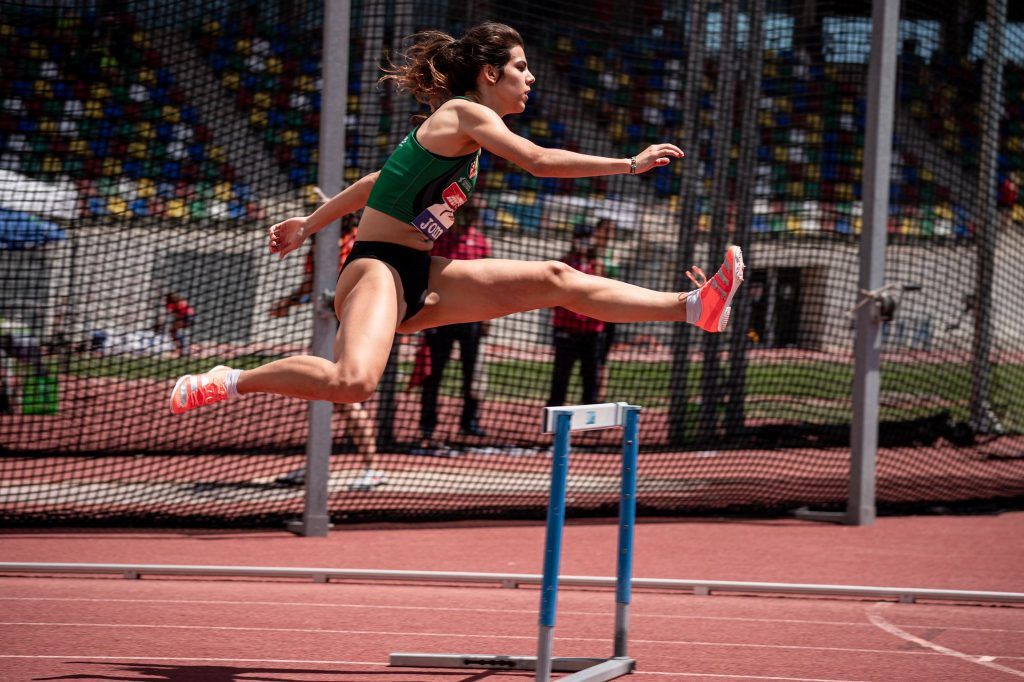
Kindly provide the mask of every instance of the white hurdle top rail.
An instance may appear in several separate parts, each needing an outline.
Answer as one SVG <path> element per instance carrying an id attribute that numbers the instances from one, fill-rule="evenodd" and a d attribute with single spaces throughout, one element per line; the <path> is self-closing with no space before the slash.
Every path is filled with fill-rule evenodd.
<path id="1" fill-rule="evenodd" d="M 573 405 L 546 407 L 543 415 L 542 434 L 553 433 L 555 429 L 555 414 L 559 412 L 571 412 L 570 431 L 581 431 L 602 429 L 614 427 L 621 427 L 625 425 L 625 408 L 631 404 L 624 402 L 583 405 Z"/>

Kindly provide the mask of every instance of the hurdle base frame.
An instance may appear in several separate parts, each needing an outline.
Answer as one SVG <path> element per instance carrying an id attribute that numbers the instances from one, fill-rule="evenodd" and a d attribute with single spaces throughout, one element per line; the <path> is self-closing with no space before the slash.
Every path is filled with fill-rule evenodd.
<path id="1" fill-rule="evenodd" d="M 537 656 L 403 653 L 391 653 L 388 666 L 397 667 L 466 669 L 509 670 L 536 670 Z M 629 657 L 601 658 L 566 657 L 552 657 L 551 662 L 551 672 L 571 672 L 575 674 L 562 678 L 558 682 L 605 682 L 631 673 L 635 668 L 635 660 Z"/>

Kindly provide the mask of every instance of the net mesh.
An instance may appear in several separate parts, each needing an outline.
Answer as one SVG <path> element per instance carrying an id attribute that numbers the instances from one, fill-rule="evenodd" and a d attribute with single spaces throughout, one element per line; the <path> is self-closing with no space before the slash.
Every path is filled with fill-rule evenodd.
<path id="1" fill-rule="evenodd" d="M 849 311 L 857 302 L 871 20 L 867 3 L 786 1 L 734 3 L 491 2 L 363 0 L 352 3 L 347 112 L 321 112 L 322 5 L 307 0 L 189 3 L 171 0 L 34 2 L 3 0 L 0 22 L 0 371 L 0 522 L 8 526 L 48 523 L 266 526 L 301 515 L 308 407 L 302 401 L 262 395 L 172 418 L 166 405 L 174 378 L 220 364 L 246 369 L 308 349 L 314 316 L 306 246 L 282 262 L 266 252 L 266 226 L 315 208 L 320 116 L 345 117 L 346 152 L 335 159 L 348 183 L 381 166 L 420 110 L 409 98 L 377 84 L 381 65 L 423 27 L 459 33 L 482 19 L 498 19 L 519 28 L 536 82 L 525 114 L 507 119 L 509 128 L 541 145 L 623 158 L 662 140 L 681 144 L 687 159 L 641 176 L 577 179 L 536 178 L 487 151 L 481 156 L 476 225 L 496 257 L 536 260 L 565 258 L 574 230 L 600 227 L 600 265 L 608 276 L 664 291 L 686 288 L 682 273 L 692 262 L 713 272 L 729 242 L 742 245 L 748 270 L 727 334 L 709 335 L 679 324 L 620 324 L 585 338 L 567 337 L 550 310 L 513 315 L 479 329 L 400 336 L 377 393 L 360 411 L 334 410 L 329 508 L 334 521 L 542 516 L 546 507 L 550 438 L 538 432 L 539 412 L 552 396 L 556 351 L 577 356 L 565 402 L 581 403 L 596 375 L 598 399 L 642 404 L 639 509 L 645 514 L 784 513 L 796 507 L 844 508 L 849 479 L 854 323 Z M 950 14 L 923 0 L 905 0 L 901 22 L 885 260 L 895 310 L 883 330 L 877 492 L 882 511 L 973 503 L 1014 504 L 1024 498 L 1024 270 L 1024 201 L 1017 191 L 1024 165 L 1024 18 L 1011 14 L 990 30 L 982 3 L 962 3 Z M 572 514 L 607 514 L 617 505 L 618 432 L 576 435 L 569 489 Z M 436 427 L 424 413 L 424 390 L 438 392 Z M 608 350 L 597 371 L 582 371 L 582 360 Z M 468 392 L 461 372 L 473 366 Z M 367 467 L 385 477 L 365 481 Z"/>

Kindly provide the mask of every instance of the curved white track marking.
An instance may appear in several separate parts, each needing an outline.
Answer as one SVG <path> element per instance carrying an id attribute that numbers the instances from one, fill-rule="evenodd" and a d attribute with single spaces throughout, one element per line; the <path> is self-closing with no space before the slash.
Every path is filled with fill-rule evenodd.
<path id="1" fill-rule="evenodd" d="M 0 602 L 10 601 L 41 602 L 45 601 L 162 604 L 178 604 L 260 606 L 312 608 L 347 608 L 351 609 L 473 612 L 495 613 L 493 608 L 466 607 L 442 607 L 403 605 L 314 602 L 295 602 L 235 600 L 99 598 L 65 597 L 0 597 Z M 702 620 L 738 622 L 824 625 L 858 627 L 873 627 L 872 623 L 805 619 L 791 619 L 651 613 L 631 613 L 630 619 L 652 618 L 684 620 Z M 1024 629 L 985 628 L 923 623 L 906 627 L 923 628 L 939 628 L 947 630 L 983 632 L 1024 633 Z M 613 618 L 615 614 L 607 612 L 595 612 L 560 609 L 559 616 L 588 616 Z M 536 609 L 506 609 L 502 613 L 536 614 Z"/>
<path id="2" fill-rule="evenodd" d="M 1007 667 L 994 662 L 995 657 L 970 655 L 932 642 L 909 633 L 889 621 L 880 612 L 890 606 L 890 602 L 876 603 L 866 610 L 866 615 L 871 622 L 881 629 L 899 638 L 948 656 L 987 667 L 1002 672 L 1024 678 L 1024 671 Z M 1001 656 L 997 658 L 1011 658 Z"/>

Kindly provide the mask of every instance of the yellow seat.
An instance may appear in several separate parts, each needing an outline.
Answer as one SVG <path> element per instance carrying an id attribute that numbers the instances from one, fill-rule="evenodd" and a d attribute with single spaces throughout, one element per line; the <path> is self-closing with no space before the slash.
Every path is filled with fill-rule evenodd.
<path id="1" fill-rule="evenodd" d="M 214 198 L 223 201 L 229 201 L 234 200 L 235 196 L 230 182 L 223 181 L 218 183 L 214 186 Z"/>
<path id="2" fill-rule="evenodd" d="M 246 38 L 238 38 L 235 43 L 235 52 L 241 55 L 248 56 L 252 53 L 252 41 Z"/>
<path id="3" fill-rule="evenodd" d="M 250 112 L 249 119 L 251 124 L 257 127 L 263 128 L 267 126 L 268 119 L 266 111 L 261 109 L 254 109 Z"/>
<path id="4" fill-rule="evenodd" d="M 137 194 L 138 198 L 147 199 L 156 195 L 155 183 L 150 179 L 144 178 L 139 181 Z"/>
<path id="5" fill-rule="evenodd" d="M 156 76 L 154 70 L 147 68 L 141 68 L 136 75 L 136 80 L 141 84 L 147 86 L 152 86 L 156 84 Z"/>
<path id="6" fill-rule="evenodd" d="M 148 153 L 148 146 L 145 142 L 136 140 L 129 143 L 127 150 L 127 153 L 130 158 L 143 159 L 147 157 Z"/>
<path id="7" fill-rule="evenodd" d="M 268 109 L 271 104 L 271 98 L 269 92 L 261 91 L 255 93 L 253 100 L 254 106 L 264 109 Z"/>
<path id="8" fill-rule="evenodd" d="M 77 138 L 70 141 L 69 146 L 69 151 L 74 154 L 79 155 L 89 155 L 88 143 L 83 139 Z"/>
<path id="9" fill-rule="evenodd" d="M 110 213 L 114 215 L 126 214 L 128 209 L 127 202 L 119 196 L 113 196 L 108 198 L 107 203 L 107 208 Z"/>
<path id="10" fill-rule="evenodd" d="M 122 165 L 120 160 L 111 157 L 103 158 L 101 170 L 102 174 L 109 177 L 120 176 L 122 173 Z"/>
<path id="11" fill-rule="evenodd" d="M 227 159 L 226 150 L 221 146 L 215 145 L 210 147 L 208 152 L 211 160 L 216 163 L 224 163 Z"/>
<path id="12" fill-rule="evenodd" d="M 285 130 L 281 136 L 282 143 L 290 147 L 298 146 L 300 139 L 299 133 L 295 130 Z"/>
<path id="13" fill-rule="evenodd" d="M 221 79 L 221 83 L 225 88 L 233 91 L 239 88 L 241 84 L 239 74 L 235 72 L 225 72 Z"/>
<path id="14" fill-rule="evenodd" d="M 99 119 L 103 118 L 103 111 L 102 102 L 95 100 L 90 100 L 85 103 L 84 113 L 85 117 L 90 118 Z"/>
<path id="15" fill-rule="evenodd" d="M 186 208 L 184 200 L 177 198 L 168 199 L 166 206 L 166 213 L 168 217 L 175 218 L 184 218 L 186 215 Z"/>
<path id="16" fill-rule="evenodd" d="M 164 122 L 175 124 L 179 123 L 181 119 L 180 116 L 181 113 L 179 108 L 173 105 L 163 105 L 161 111 L 161 115 Z"/>

